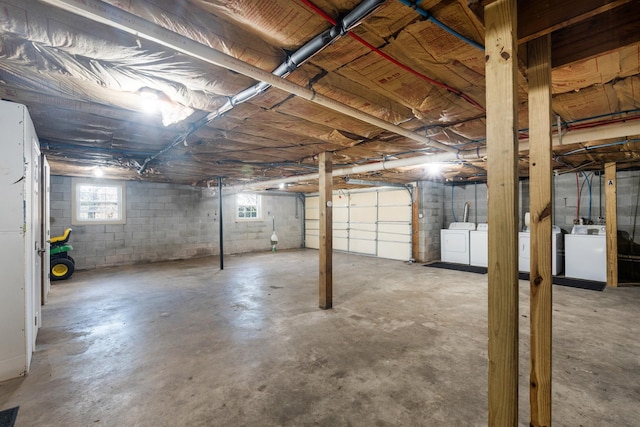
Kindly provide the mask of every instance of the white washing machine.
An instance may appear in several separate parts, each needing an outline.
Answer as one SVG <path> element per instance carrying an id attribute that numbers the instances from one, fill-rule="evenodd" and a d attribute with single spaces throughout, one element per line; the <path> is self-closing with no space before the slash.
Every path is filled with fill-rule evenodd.
<path id="1" fill-rule="evenodd" d="M 572 230 L 572 233 L 566 236 L 566 276 L 575 278 L 605 282 L 607 281 L 606 260 L 606 227 L 602 225 L 575 225 Z"/>
<path id="2" fill-rule="evenodd" d="M 452 222 L 448 229 L 441 229 L 441 261 L 469 265 L 470 263 L 470 247 L 469 243 L 471 230 L 475 230 L 475 223 L 465 222 Z"/>
<path id="3" fill-rule="evenodd" d="M 484 267 L 488 267 L 488 223 L 478 223 L 476 230 L 470 231 L 470 265 Z"/>
<path id="4" fill-rule="evenodd" d="M 556 276 L 562 273 L 564 264 L 563 250 L 564 248 L 564 241 L 562 232 L 559 227 L 554 225 L 552 229 L 552 275 Z M 530 250 L 531 246 L 530 239 L 530 231 L 519 232 L 519 248 L 518 253 L 519 271 L 529 273 L 530 271 Z"/>

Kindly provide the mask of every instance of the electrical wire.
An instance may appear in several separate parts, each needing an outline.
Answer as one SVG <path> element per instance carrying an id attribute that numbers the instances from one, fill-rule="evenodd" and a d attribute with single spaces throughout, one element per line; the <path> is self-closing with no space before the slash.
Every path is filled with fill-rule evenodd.
<path id="1" fill-rule="evenodd" d="M 627 143 L 632 143 L 639 142 L 640 139 L 626 139 L 624 140 L 610 143 L 594 146 L 590 146 L 584 147 L 564 153 L 557 156 L 562 157 L 567 156 L 585 151 L 603 148 L 620 145 L 623 145 Z"/>
<path id="2" fill-rule="evenodd" d="M 428 82 L 435 86 L 442 88 L 460 97 L 486 114 L 486 109 L 480 104 L 472 98 L 463 92 L 444 83 L 431 78 L 402 63 L 366 41 L 357 35 L 351 32 L 346 33 L 354 39 L 368 48 L 375 53 L 397 66 L 419 78 Z M 335 25 L 337 21 L 319 8 L 309 0 L 300 0 L 306 5 L 329 23 Z"/>
<path id="3" fill-rule="evenodd" d="M 440 21 L 434 17 L 427 11 L 418 7 L 422 0 L 415 1 L 405 0 L 398 0 L 403 4 L 413 9 L 422 16 L 453 36 L 478 49 L 483 51 L 486 49 L 482 45 L 456 31 L 444 24 Z"/>

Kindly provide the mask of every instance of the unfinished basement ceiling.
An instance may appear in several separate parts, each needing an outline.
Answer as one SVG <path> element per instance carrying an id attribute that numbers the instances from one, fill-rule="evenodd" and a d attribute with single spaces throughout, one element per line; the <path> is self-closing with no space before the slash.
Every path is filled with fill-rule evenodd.
<path id="1" fill-rule="evenodd" d="M 456 151 L 473 152 L 485 146 L 484 30 L 479 2 L 466 0 L 424 1 L 411 8 L 411 1 L 295 0 L 83 1 L 0 0 L 0 97 L 27 105 L 54 175 L 91 176 L 95 168 L 102 168 L 107 177 L 203 185 L 220 175 L 228 185 L 307 174 L 317 171 L 317 155 L 325 150 L 334 152 L 334 168 L 411 157 L 451 153 L 441 173 L 451 181 L 486 180 L 485 161 L 481 155 L 461 160 Z M 555 167 L 564 172 L 578 168 L 601 169 L 604 162 L 617 161 L 620 168 L 640 167 L 640 136 L 636 125 L 640 119 L 640 1 L 573 1 L 549 8 L 547 16 L 524 1 L 519 20 L 521 42 L 553 30 L 553 110 L 560 120 L 561 135 L 618 126 L 620 136 L 564 143 L 561 136 L 554 145 Z M 255 87 L 257 80 L 148 40 L 142 30 L 138 36 L 58 8 L 64 3 L 117 8 L 268 72 L 279 69 L 288 81 L 411 133 L 409 137 L 350 116 L 269 85 Z M 285 66 L 300 48 L 344 17 L 363 8 L 362 22 L 355 22 L 349 33 L 333 32 L 336 40 L 303 62 L 295 71 Z M 404 168 L 359 174 L 351 177 L 405 183 L 430 177 L 423 168 Z M 522 64 L 519 85 L 521 139 L 526 140 L 528 127 L 526 65 Z M 288 188 L 292 191 L 313 191 L 317 184 L 311 180 Z M 152 94 L 157 112 L 145 113 L 142 103 Z M 521 175 L 528 174 L 527 150 L 521 151 Z M 341 176 L 334 178 L 337 189 L 349 187 Z M 446 31 L 439 23 L 460 34 L 460 38 Z"/>

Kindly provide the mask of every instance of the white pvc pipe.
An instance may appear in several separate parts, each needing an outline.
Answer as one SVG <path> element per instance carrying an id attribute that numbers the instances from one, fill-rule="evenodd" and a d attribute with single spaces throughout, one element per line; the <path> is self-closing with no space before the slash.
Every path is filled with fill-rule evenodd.
<path id="1" fill-rule="evenodd" d="M 97 0 L 39 0 L 42 2 L 68 11 L 77 15 L 109 26 L 151 41 L 176 51 L 216 66 L 221 67 L 269 84 L 275 87 L 330 109 L 429 146 L 450 152 L 456 152 L 456 149 L 361 111 L 279 77 L 245 62 L 197 42 L 118 8 Z"/>
<path id="2" fill-rule="evenodd" d="M 443 153 L 428 155 L 423 155 L 407 158 L 373 163 L 336 169 L 332 172 L 334 176 L 340 176 L 384 170 L 423 165 L 430 163 L 447 162 L 458 160 L 474 160 L 481 159 L 486 156 L 486 147 L 482 147 L 477 150 L 468 150 L 455 153 Z M 554 136 L 554 148 L 562 145 L 579 143 L 613 138 L 617 138 L 640 134 L 640 120 L 631 122 L 619 123 L 588 129 L 581 129 L 568 132 L 562 136 L 562 144 L 559 144 L 559 138 Z M 235 185 L 224 188 L 233 191 L 240 191 L 253 188 L 272 188 L 284 183 L 293 183 L 318 179 L 318 173 L 313 173 L 286 178 L 282 178 L 265 181 L 258 181 L 241 185 Z M 529 150 L 529 140 L 522 140 L 519 145 L 519 151 Z"/>

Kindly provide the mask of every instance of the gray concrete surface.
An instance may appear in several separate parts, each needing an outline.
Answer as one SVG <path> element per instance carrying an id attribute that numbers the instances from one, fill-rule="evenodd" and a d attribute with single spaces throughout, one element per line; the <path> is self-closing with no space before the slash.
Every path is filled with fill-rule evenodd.
<path id="1" fill-rule="evenodd" d="M 25 378 L 0 383 L 0 410 L 20 404 L 17 426 L 480 426 L 487 425 L 487 321 L 487 276 L 438 269 L 353 255 L 336 254 L 334 266 L 334 310 L 322 311 L 317 308 L 317 251 L 300 250 L 227 257 L 224 270 L 220 272 L 215 258 L 78 272 L 71 280 L 53 285 L 30 374 Z M 554 291 L 554 426 L 638 426 L 640 421 L 640 349 L 638 338 L 639 288 L 608 289 L 603 293 L 555 286 Z M 521 282 L 520 425 L 528 425 L 528 282 Z"/>

